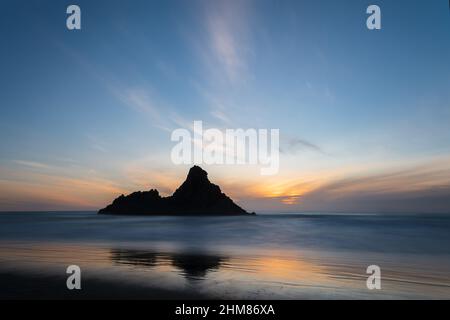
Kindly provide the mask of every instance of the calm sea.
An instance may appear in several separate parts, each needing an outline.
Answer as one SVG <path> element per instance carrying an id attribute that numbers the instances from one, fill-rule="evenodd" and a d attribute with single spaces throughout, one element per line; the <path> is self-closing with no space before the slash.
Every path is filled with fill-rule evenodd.
<path id="1" fill-rule="evenodd" d="M 82 284 L 85 280 L 92 285 L 82 285 L 82 290 L 96 290 L 96 297 L 109 297 L 108 287 L 102 287 L 102 283 L 126 284 L 127 288 L 139 287 L 141 293 L 163 290 L 167 293 L 193 293 L 209 298 L 229 299 L 393 299 L 450 298 L 450 218 L 444 215 L 279 214 L 236 217 L 127 217 L 98 215 L 93 212 L 57 212 L 31 213 L 0 213 L 0 272 L 9 284 L 0 288 L 2 298 L 20 296 L 23 284 L 17 280 L 24 276 L 28 279 L 49 279 L 53 276 L 65 278 L 67 265 L 78 265 L 82 271 Z M 369 265 L 378 265 L 381 271 L 381 289 L 369 290 L 366 285 L 367 275 L 366 270 Z M 65 280 L 47 286 L 45 281 L 37 281 L 31 288 L 41 293 L 59 286 L 65 289 Z"/>

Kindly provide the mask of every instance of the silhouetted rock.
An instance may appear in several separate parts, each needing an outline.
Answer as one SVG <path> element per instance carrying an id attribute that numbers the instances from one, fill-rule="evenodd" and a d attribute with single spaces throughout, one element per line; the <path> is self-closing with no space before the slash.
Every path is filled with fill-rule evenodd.
<path id="1" fill-rule="evenodd" d="M 237 205 L 227 196 L 221 192 L 220 187 L 210 182 L 205 171 L 198 166 L 193 166 L 190 170 L 186 179 L 180 187 L 176 190 L 172 196 L 166 197 L 161 197 L 158 191 L 154 189 L 142 192 L 135 192 L 127 196 L 122 195 L 114 200 L 113 203 L 102 209 L 97 212 L 101 214 L 146 215 L 239 215 L 250 214 Z"/>

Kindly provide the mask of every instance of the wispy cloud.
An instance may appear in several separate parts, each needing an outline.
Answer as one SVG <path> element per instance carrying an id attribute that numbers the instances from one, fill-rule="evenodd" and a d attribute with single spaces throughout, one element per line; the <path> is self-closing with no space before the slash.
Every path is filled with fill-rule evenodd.
<path id="1" fill-rule="evenodd" d="M 119 97 L 125 104 L 133 109 L 138 112 L 148 115 L 153 120 L 157 123 L 161 123 L 161 117 L 159 109 L 156 104 L 154 100 L 147 91 L 139 88 L 133 88 L 131 89 L 125 89 L 118 93 Z"/>
<path id="2" fill-rule="evenodd" d="M 250 50 L 249 23 L 251 16 L 251 11 L 248 7 L 248 2 L 242 1 L 211 1 L 203 3 L 203 18 L 201 25 L 205 32 L 202 36 L 191 34 L 187 35 L 188 40 L 204 67 L 210 80 L 217 84 L 238 84 L 246 79 L 249 71 L 247 62 Z"/>
<path id="3" fill-rule="evenodd" d="M 305 211 L 339 211 L 362 212 L 390 212 L 415 213 L 420 212 L 424 213 L 433 212 L 450 213 L 450 168 L 448 161 L 434 161 L 421 165 L 398 170 L 361 175 L 344 177 L 340 179 L 323 182 L 307 192 L 299 192 L 298 206 L 294 209 Z M 299 189 L 294 185 L 291 192 Z"/>
<path id="4" fill-rule="evenodd" d="M 52 167 L 48 165 L 47 164 L 33 161 L 23 160 L 13 160 L 13 162 L 22 166 L 31 167 L 29 168 L 45 169 L 49 169 Z"/>
<path id="5" fill-rule="evenodd" d="M 229 118 L 223 111 L 216 109 L 211 111 L 211 115 L 222 122 L 225 123 L 229 124 L 231 122 Z"/>
<path id="6" fill-rule="evenodd" d="M 305 150 L 311 150 L 322 154 L 326 154 L 321 147 L 307 140 L 296 137 L 287 137 L 283 136 L 281 140 L 281 143 L 280 152 L 285 153 L 292 153 L 294 154 L 301 151 Z"/>
<path id="7" fill-rule="evenodd" d="M 208 18 L 208 28 L 210 35 L 210 45 L 215 56 L 215 60 L 219 62 L 231 82 L 236 82 L 238 79 L 246 69 L 246 65 L 242 50 L 238 41 L 237 34 L 233 32 L 232 25 L 233 21 L 231 21 L 221 14 L 217 14 Z"/>
<path id="8" fill-rule="evenodd" d="M 55 172 L 55 170 L 43 172 L 36 172 L 31 167 L 21 171 L 0 168 L 1 177 L 0 182 L 0 210 L 76 210 L 97 209 L 110 201 L 111 199 L 125 191 L 119 184 L 113 181 L 96 176 L 91 173 L 79 174 L 77 178 L 71 177 L 72 172 Z"/>
<path id="9" fill-rule="evenodd" d="M 237 124 L 236 110 L 242 110 L 241 99 L 235 104 L 236 96 L 240 96 L 240 91 L 252 77 L 249 62 L 252 52 L 252 37 L 250 36 L 252 16 L 252 11 L 247 1 L 220 1 L 206 1 L 201 3 L 199 24 L 200 32 L 192 33 L 190 28 L 183 28 L 181 32 L 200 66 L 200 72 L 188 80 L 191 85 L 205 102 L 208 115 L 211 121 L 216 121 L 221 125 Z"/>
<path id="10" fill-rule="evenodd" d="M 57 47 L 62 50 L 62 52 L 66 54 L 95 81 L 120 103 L 124 105 L 134 112 L 144 115 L 151 124 L 155 127 L 165 131 L 170 131 L 170 120 L 167 119 L 166 115 L 171 109 L 155 92 L 150 84 L 143 80 L 137 85 L 131 85 L 122 81 L 121 78 L 109 70 L 102 69 L 97 65 L 95 65 L 80 52 L 68 48 L 61 43 L 57 43 Z M 168 70 L 168 65 L 160 63 L 159 66 Z M 141 75 L 137 75 L 141 78 L 146 78 Z"/>
<path id="11" fill-rule="evenodd" d="M 107 153 L 108 151 L 108 149 L 104 141 L 94 134 L 86 134 L 86 138 L 88 142 L 89 147 L 94 150 L 103 153 Z"/>

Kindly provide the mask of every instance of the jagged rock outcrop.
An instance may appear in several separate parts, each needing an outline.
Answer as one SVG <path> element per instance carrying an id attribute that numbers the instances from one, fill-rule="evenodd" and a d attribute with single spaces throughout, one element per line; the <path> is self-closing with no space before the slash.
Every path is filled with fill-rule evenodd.
<path id="1" fill-rule="evenodd" d="M 229 197 L 222 193 L 220 187 L 210 182 L 207 176 L 207 172 L 198 166 L 194 166 L 190 170 L 186 179 L 180 187 L 170 197 L 161 197 L 158 191 L 154 189 L 142 192 L 135 192 L 127 196 L 122 195 L 114 200 L 112 203 L 98 212 L 100 214 L 142 215 L 243 215 L 249 213 L 232 201 Z"/>

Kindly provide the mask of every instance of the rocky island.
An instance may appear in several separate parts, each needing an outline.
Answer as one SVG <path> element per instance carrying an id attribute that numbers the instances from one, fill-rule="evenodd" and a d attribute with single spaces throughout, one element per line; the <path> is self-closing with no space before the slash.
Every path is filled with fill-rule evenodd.
<path id="1" fill-rule="evenodd" d="M 189 171 L 186 179 L 180 187 L 174 192 L 172 196 L 162 197 L 156 189 L 152 189 L 144 192 L 138 191 L 126 196 L 122 195 L 117 198 L 109 205 L 98 212 L 100 214 L 133 215 L 234 215 L 246 215 L 251 214 L 233 202 L 234 201 L 221 191 L 220 187 L 210 182 L 207 176 L 207 172 L 198 166 L 193 166 Z"/>

